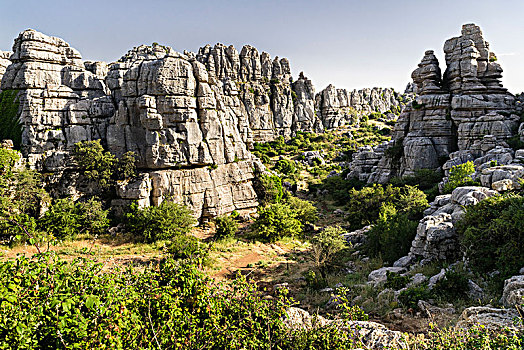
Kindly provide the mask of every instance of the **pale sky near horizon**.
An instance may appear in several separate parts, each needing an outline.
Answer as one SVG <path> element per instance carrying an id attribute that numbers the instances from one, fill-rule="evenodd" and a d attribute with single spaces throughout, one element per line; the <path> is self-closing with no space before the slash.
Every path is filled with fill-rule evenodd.
<path id="1" fill-rule="evenodd" d="M 297 0 L 229 0 L 172 0 L 91 0 L 87 1 L 55 0 L 0 0 L 0 50 L 10 50 L 14 39 L 23 29 L 32 28 L 49 35 L 60 37 L 80 51 L 84 59 L 114 61 L 134 46 L 155 42 L 172 47 L 179 52 L 186 50 L 196 52 L 201 45 L 218 43 L 233 44 L 239 51 L 244 44 L 249 44 L 274 56 L 288 57 L 295 79 L 301 70 L 312 80 L 318 92 L 330 83 L 342 88 L 391 87 L 402 92 L 426 49 L 434 49 L 444 71 L 442 46 L 447 38 L 460 35 L 461 24 L 474 23 L 480 26 L 504 70 L 503 84 L 513 93 L 524 92 L 524 0 L 444 0 L 440 1 L 414 0 L 346 0 L 303 1 Z"/>

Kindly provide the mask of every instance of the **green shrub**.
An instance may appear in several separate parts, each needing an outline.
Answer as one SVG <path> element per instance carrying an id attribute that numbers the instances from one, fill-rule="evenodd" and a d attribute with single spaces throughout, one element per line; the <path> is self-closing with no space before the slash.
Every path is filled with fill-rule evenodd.
<path id="1" fill-rule="evenodd" d="M 238 230 L 239 226 L 237 222 L 232 215 L 224 215 L 214 218 L 216 230 L 215 237 L 217 239 L 229 238 L 234 236 Z"/>
<path id="2" fill-rule="evenodd" d="M 438 281 L 432 291 L 435 296 L 450 301 L 455 301 L 459 299 L 467 298 L 467 292 L 469 291 L 469 287 L 467 273 L 464 269 L 463 266 L 459 267 L 455 266 L 456 267 L 450 269 L 446 271 L 444 278 Z"/>
<path id="3" fill-rule="evenodd" d="M 411 287 L 404 290 L 399 293 L 398 299 L 401 305 L 406 308 L 418 309 L 418 300 L 427 300 L 431 296 L 431 292 L 428 289 L 426 285 L 418 285 L 420 286 Z"/>
<path id="4" fill-rule="evenodd" d="M 293 196 L 289 196 L 286 200 L 286 204 L 290 207 L 292 211 L 296 213 L 296 218 L 304 224 L 309 223 L 314 223 L 318 218 L 317 212 L 317 208 L 310 202 L 306 200 L 302 200 L 298 198 Z"/>
<path id="5" fill-rule="evenodd" d="M 463 186 L 469 186 L 478 185 L 479 183 L 472 180 L 471 175 L 475 173 L 475 167 L 472 161 L 468 161 L 468 162 L 454 166 L 450 169 L 448 181 L 444 186 L 444 193 L 451 193 L 455 188 Z"/>
<path id="6" fill-rule="evenodd" d="M 0 148 L 0 177 L 3 179 L 12 175 L 13 169 L 16 163 L 20 158 L 19 153 L 13 150 L 8 149 Z"/>
<path id="7" fill-rule="evenodd" d="M 178 235 L 183 235 L 188 234 L 196 223 L 191 211 L 185 206 L 165 199 L 158 207 L 153 206 L 140 209 L 136 203 L 131 206 L 130 210 L 125 216 L 127 230 L 133 234 L 134 236 L 147 242 L 153 242 L 159 240 L 171 239 Z"/>
<path id="8" fill-rule="evenodd" d="M 373 257 L 381 256 L 385 262 L 392 263 L 401 257 L 407 255 L 410 250 L 412 241 L 416 235 L 418 221 L 414 221 L 410 220 L 407 214 L 398 211 L 393 204 L 384 204 L 380 210 L 378 220 L 367 234 L 367 241 L 364 247 L 364 251 L 368 254 Z"/>
<path id="9" fill-rule="evenodd" d="M 295 173 L 296 171 L 295 163 L 292 161 L 284 158 L 279 160 L 278 160 L 273 169 L 279 173 L 286 175 L 289 175 Z"/>
<path id="10" fill-rule="evenodd" d="M 189 235 L 177 235 L 172 237 L 171 241 L 168 247 L 168 253 L 170 257 L 176 260 L 184 259 L 186 260 L 190 260 L 197 263 L 201 263 L 205 261 L 209 254 L 209 249 L 207 244 L 203 242 L 199 239 L 193 236 Z"/>
<path id="11" fill-rule="evenodd" d="M 399 162 L 402 157 L 404 153 L 403 137 L 399 139 L 395 140 L 394 144 L 386 149 L 384 153 L 386 157 L 391 159 L 393 163 Z"/>
<path id="12" fill-rule="evenodd" d="M 390 271 L 387 271 L 387 280 L 384 286 L 386 288 L 391 288 L 395 290 L 399 290 L 405 287 L 410 282 L 410 278 L 407 276 L 403 276 L 397 273 L 394 273 Z"/>
<path id="13" fill-rule="evenodd" d="M 99 139 L 93 141 L 87 141 L 76 143 L 73 152 L 73 158 L 78 165 L 84 177 L 88 180 L 99 186 L 103 190 L 107 190 L 111 184 L 111 180 L 116 162 L 116 159 L 110 152 L 104 151 Z"/>
<path id="14" fill-rule="evenodd" d="M 84 233 L 93 234 L 101 234 L 109 227 L 108 211 L 102 209 L 102 204 L 93 197 L 86 202 L 75 202 L 69 198 L 63 199 L 56 199 L 42 217 L 38 221 L 39 229 L 52 235 L 56 239 L 68 239 L 73 238 L 78 234 Z"/>
<path id="15" fill-rule="evenodd" d="M 394 206 L 399 214 L 406 214 L 410 220 L 418 220 L 422 218 L 422 212 L 427 208 L 428 204 L 425 194 L 415 187 L 410 186 L 396 187 L 389 185 L 372 184 L 374 185 L 360 189 L 362 190 L 352 189 L 349 191 L 349 195 L 347 208 L 348 216 L 347 214 L 348 221 L 352 230 L 361 228 L 363 226 L 375 223 L 379 216 L 379 213 L 383 205 L 390 204 Z"/>
<path id="16" fill-rule="evenodd" d="M 137 161 L 135 152 L 126 152 L 117 162 L 116 172 L 116 176 L 117 180 L 122 180 L 129 179 L 135 177 L 137 173 L 136 166 Z"/>
<path id="17" fill-rule="evenodd" d="M 288 205 L 277 203 L 265 206 L 259 209 L 258 216 L 253 225 L 254 231 L 258 237 L 268 241 L 275 241 L 283 237 L 290 236 L 294 236 L 302 233 L 302 223 L 297 218 L 297 213 L 291 209 Z"/>
<path id="18" fill-rule="evenodd" d="M 284 191 L 282 185 L 282 181 L 279 176 L 263 174 L 256 179 L 255 184 L 255 189 L 262 205 L 276 203 L 280 203 L 284 195 Z"/>
<path id="19" fill-rule="evenodd" d="M 315 266 L 319 271 L 323 279 L 327 282 L 327 271 L 334 263 L 337 253 L 344 249 L 346 247 L 346 243 L 341 235 L 346 232 L 339 227 L 330 227 L 332 226 L 326 228 L 311 238 L 312 249 Z"/>
<path id="20" fill-rule="evenodd" d="M 487 273 L 494 270 L 501 271 L 500 278 L 504 279 L 516 273 L 524 264 L 524 217 L 524 196 L 508 194 L 501 196 L 496 196 L 483 200 L 476 205 L 467 207 L 466 213 L 456 226 L 462 246 L 473 270 L 482 273 Z"/>
<path id="21" fill-rule="evenodd" d="M 395 177 L 390 180 L 390 182 L 393 186 L 400 187 L 407 185 L 412 186 L 417 186 L 421 190 L 425 192 L 428 197 L 428 201 L 433 200 L 439 194 L 438 185 L 442 178 L 442 174 L 440 171 L 436 171 L 432 169 L 419 169 L 415 171 L 415 175 L 411 176 L 403 177 Z"/>

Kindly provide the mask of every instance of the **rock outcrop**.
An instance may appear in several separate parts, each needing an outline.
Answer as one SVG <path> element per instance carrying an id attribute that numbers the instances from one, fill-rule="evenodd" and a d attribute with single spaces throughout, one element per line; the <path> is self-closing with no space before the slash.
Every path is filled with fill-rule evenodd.
<path id="1" fill-rule="evenodd" d="M 79 53 L 61 39 L 47 36 L 32 29 L 20 33 L 13 47 L 12 63 L 7 68 L 2 80 L 2 90 L 16 90 L 20 104 L 20 119 L 23 125 L 22 150 L 30 165 L 53 174 L 54 182 L 74 187 L 70 154 L 76 142 L 99 139 L 113 154 L 120 156 L 129 151 L 136 153 L 140 175 L 128 183 L 118 184 L 117 193 L 121 197 L 113 202 L 116 207 L 137 199 L 141 205 L 158 204 L 167 196 L 188 205 L 199 219 L 239 210 L 252 210 L 259 204 L 252 183 L 256 171 L 261 170 L 258 162 L 247 149 L 252 134 L 240 100 L 233 94 L 224 93 L 228 88 L 193 57 L 181 54 L 160 45 L 139 47 L 130 51 L 118 61 L 109 65 L 102 62 L 83 62 Z M 74 190 L 62 189 L 71 195 Z"/>
<path id="2" fill-rule="evenodd" d="M 401 95 L 389 88 L 375 88 L 349 91 L 345 89 L 338 89 L 330 85 L 316 95 L 315 100 L 316 108 L 321 119 L 325 129 L 333 129 L 341 126 L 357 124 L 362 115 L 368 115 L 374 112 L 385 113 L 390 114 L 390 119 L 396 119 L 395 113 L 400 113 L 403 109 L 406 103 L 410 101 L 411 96 L 407 95 Z"/>
<path id="3" fill-rule="evenodd" d="M 444 49 L 447 68 L 442 76 L 438 61 L 433 51 L 427 51 L 418 67 L 412 74 L 413 81 L 412 90 L 417 96 L 413 102 L 407 106 L 399 118 L 393 133 L 393 147 L 398 148 L 398 158 L 391 161 L 382 158 L 375 164 L 375 168 L 369 176 L 365 176 L 369 182 L 379 181 L 384 182 L 393 176 L 411 176 L 417 168 L 439 169 L 453 152 L 461 152 L 475 149 L 476 145 L 487 136 L 492 137 L 492 147 L 488 149 L 479 149 L 470 154 L 474 159 L 484 156 L 487 151 L 497 146 L 507 147 L 504 141 L 517 134 L 519 126 L 515 97 L 502 87 L 500 81 L 502 70 L 493 53 L 489 51 L 489 45 L 483 38 L 480 28 L 472 24 L 465 24 L 462 29 L 462 35 L 445 41 Z"/>
<path id="4" fill-rule="evenodd" d="M 2 51 L 0 50 L 0 85 L 1 83 L 1 81 L 4 74 L 7 68 L 11 63 L 10 59 L 9 59 L 12 53 L 13 52 L 6 51 Z M 1 84 L 0 86 L 0 90 L 1 88 Z"/>
<path id="5" fill-rule="evenodd" d="M 402 349 L 408 348 L 403 340 L 403 333 L 390 330 L 385 326 L 375 322 L 365 321 L 352 321 L 330 320 L 318 315 L 314 316 L 302 309 L 292 307 L 287 310 L 287 316 L 284 320 L 284 324 L 291 329 L 296 329 L 309 330 L 322 327 L 336 327 L 343 331 L 349 332 L 355 341 L 360 341 L 368 349 L 385 349 L 389 348 Z"/>
<path id="6" fill-rule="evenodd" d="M 208 45 L 199 49 L 196 60 L 204 65 L 205 69 L 215 75 L 217 80 L 223 83 L 224 89 L 223 93 L 227 96 L 234 96 L 239 98 L 242 116 L 248 123 L 254 141 L 270 141 L 279 136 L 289 137 L 298 131 L 322 131 L 322 124 L 315 114 L 314 105 L 314 97 L 315 93 L 312 83 L 301 73 L 297 81 L 293 83 L 289 61 L 285 58 L 271 58 L 269 54 L 265 52 L 259 53 L 257 49 L 248 45 L 244 46 L 240 53 L 232 46 L 226 46 L 222 44 L 217 44 L 213 47 Z"/>

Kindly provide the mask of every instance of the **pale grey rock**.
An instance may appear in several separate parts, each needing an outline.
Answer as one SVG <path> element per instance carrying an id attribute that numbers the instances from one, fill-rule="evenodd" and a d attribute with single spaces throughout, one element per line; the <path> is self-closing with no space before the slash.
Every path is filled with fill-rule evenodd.
<path id="1" fill-rule="evenodd" d="M 511 309 L 501 309 L 485 306 L 479 306 L 477 307 L 470 307 L 465 309 L 462 313 L 459 321 L 456 326 L 458 328 L 469 328 L 472 326 L 482 325 L 489 329 L 495 330 L 507 327 L 512 330 L 522 330 L 523 328 L 522 323 L 515 322 L 519 316 L 517 312 Z"/>
<path id="2" fill-rule="evenodd" d="M 411 265 L 414 261 L 414 259 L 412 255 L 408 255 L 398 259 L 398 260 L 393 263 L 393 267 L 400 267 L 405 268 Z"/>
<path id="3" fill-rule="evenodd" d="M 397 273 L 397 274 L 406 272 L 405 268 L 399 267 L 383 267 L 378 269 L 371 272 L 368 276 L 368 284 L 378 285 L 387 281 L 387 274 L 388 272 L 393 273 Z"/>
<path id="4" fill-rule="evenodd" d="M 417 305 L 421 311 L 428 313 L 428 317 L 432 317 L 436 315 L 444 315 L 442 314 L 452 315 L 456 313 L 456 312 L 455 308 L 451 307 L 442 308 L 440 307 L 435 306 L 428 302 L 423 300 L 419 300 L 417 304 Z"/>
<path id="5" fill-rule="evenodd" d="M 431 290 L 435 287 L 437 283 L 445 278 L 446 270 L 447 269 L 442 268 L 440 272 L 437 274 L 429 278 L 428 287 L 429 290 Z"/>
<path id="6" fill-rule="evenodd" d="M 353 336 L 361 341 L 369 349 L 384 349 L 394 347 L 398 349 L 406 349 L 407 345 L 403 341 L 403 336 L 401 332 L 393 331 L 382 325 L 375 322 L 365 321 L 349 321 L 345 322 L 341 320 L 330 320 L 318 315 L 310 315 L 307 311 L 297 308 L 292 307 L 287 310 L 287 317 L 284 318 L 284 323 L 288 328 L 298 330 L 309 330 L 322 327 L 333 326 L 338 328 L 343 331 L 351 332 Z"/>
<path id="7" fill-rule="evenodd" d="M 366 242 L 367 238 L 367 233 L 371 230 L 372 226 L 368 225 L 369 226 L 366 226 L 361 229 L 350 232 L 345 233 L 341 235 L 345 240 L 346 242 L 350 244 L 354 247 L 360 246 L 362 244 Z"/>
<path id="8" fill-rule="evenodd" d="M 417 273 L 411 277 L 411 281 L 408 283 L 407 287 L 413 287 L 418 286 L 426 282 L 428 279 L 426 276 L 421 273 Z"/>
<path id="9" fill-rule="evenodd" d="M 1 51 L 0 49 L 0 90 L 2 87 L 1 83 L 2 79 L 2 78 L 7 68 L 11 63 L 10 59 L 9 59 L 12 54 L 12 52 L 6 51 Z"/>
<path id="10" fill-rule="evenodd" d="M 302 153 L 302 156 L 305 162 L 310 166 L 320 165 L 324 165 L 325 161 L 320 151 L 306 151 Z"/>
<path id="11" fill-rule="evenodd" d="M 520 305 L 524 304 L 524 275 L 517 275 L 505 280 L 504 285 L 502 300 L 502 304 L 506 307 L 510 308 L 516 305 Z"/>
<path id="12" fill-rule="evenodd" d="M 484 290 L 477 284 L 473 281 L 469 279 L 468 280 L 468 290 L 467 294 L 470 299 L 477 300 L 481 300 L 484 298 L 485 294 Z"/>

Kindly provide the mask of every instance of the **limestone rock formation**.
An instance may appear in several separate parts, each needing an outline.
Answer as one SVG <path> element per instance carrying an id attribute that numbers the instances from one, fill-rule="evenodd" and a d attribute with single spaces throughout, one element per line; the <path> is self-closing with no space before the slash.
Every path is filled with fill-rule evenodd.
<path id="1" fill-rule="evenodd" d="M 252 210 L 258 205 L 257 197 L 252 185 L 255 171 L 262 170 L 261 166 L 247 149 L 251 133 L 240 99 L 233 94 L 225 94 L 226 86 L 193 57 L 177 53 L 173 49 L 159 45 L 138 47 L 130 51 L 115 63 L 108 65 L 102 62 L 83 62 L 79 53 L 61 39 L 47 36 L 31 29 L 21 33 L 15 41 L 11 61 L 2 80 L 2 90 L 17 90 L 20 103 L 20 119 L 23 125 L 22 149 L 31 166 L 53 173 L 53 182 L 70 187 L 62 190 L 72 194 L 74 185 L 73 166 L 70 160 L 70 152 L 76 142 L 98 139 L 117 157 L 129 151 L 136 153 L 141 174 L 130 182 L 119 184 L 114 206 L 124 205 L 137 199 L 140 205 L 159 204 L 166 196 L 188 205 L 199 219 L 214 216 L 235 210 Z"/>
<path id="2" fill-rule="evenodd" d="M 407 348 L 403 340 L 403 336 L 401 332 L 389 330 L 387 327 L 378 323 L 369 321 L 351 321 L 343 322 L 340 320 L 330 320 L 318 315 L 314 316 L 302 309 L 292 307 L 287 310 L 287 316 L 284 320 L 284 324 L 291 329 L 311 330 L 313 328 L 320 327 L 333 326 L 339 328 L 344 331 L 352 332 L 355 338 L 361 341 L 369 349 L 383 349 L 390 348 L 403 349 Z"/>
<path id="3" fill-rule="evenodd" d="M 323 90 L 316 95 L 315 100 L 316 108 L 321 119 L 325 129 L 333 129 L 341 126 L 354 124 L 358 123 L 360 116 L 376 112 L 384 113 L 389 112 L 395 119 L 396 117 L 392 112 L 399 112 L 403 110 L 405 104 L 409 101 L 410 97 L 406 95 L 400 95 L 392 89 L 388 88 L 375 88 L 349 91 L 345 89 L 338 89 L 334 86 L 330 84 Z"/>
<path id="4" fill-rule="evenodd" d="M 289 137 L 298 131 L 322 131 L 322 124 L 315 115 L 314 104 L 314 98 L 315 92 L 311 81 L 301 73 L 297 81 L 292 82 L 290 66 L 288 59 L 275 57 L 272 61 L 269 54 L 265 52 L 259 53 L 257 49 L 248 45 L 244 46 L 240 53 L 232 46 L 217 44 L 213 47 L 208 45 L 199 49 L 196 59 L 204 65 L 206 70 L 214 74 L 218 80 L 224 84 L 224 89 L 223 93 L 227 96 L 238 96 L 243 117 L 247 121 L 254 141 L 270 141 L 279 136 Z"/>
<path id="5" fill-rule="evenodd" d="M 442 77 L 438 61 L 433 51 L 427 51 L 417 69 L 412 74 L 413 82 L 412 89 L 417 95 L 414 101 L 407 106 L 399 118 L 393 132 L 394 147 L 398 147 L 400 157 L 393 161 L 379 160 L 374 166 L 376 167 L 370 175 L 364 175 L 369 182 L 376 181 L 384 182 L 393 176 L 412 176 L 415 170 L 424 168 L 439 169 L 451 153 L 472 150 L 487 136 L 491 137 L 492 145 L 487 149 L 478 149 L 469 155 L 474 159 L 484 156 L 487 151 L 497 146 L 507 147 L 504 141 L 516 134 L 519 127 L 515 97 L 502 87 L 500 81 L 502 70 L 493 53 L 489 51 L 489 45 L 483 38 L 480 28 L 471 23 L 463 26 L 461 36 L 447 40 L 444 46 L 446 69 Z"/>
<path id="6" fill-rule="evenodd" d="M 11 62 L 9 59 L 12 54 L 12 52 L 6 51 L 1 51 L 0 49 L 0 90 L 1 88 L 1 81 L 4 74 L 7 68 L 11 63 Z"/>

